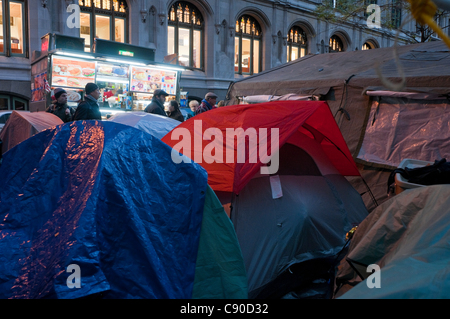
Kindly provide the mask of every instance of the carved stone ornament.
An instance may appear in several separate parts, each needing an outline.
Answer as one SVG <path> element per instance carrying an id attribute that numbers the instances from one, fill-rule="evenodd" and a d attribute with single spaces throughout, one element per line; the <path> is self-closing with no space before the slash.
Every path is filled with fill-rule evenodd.
<path id="1" fill-rule="evenodd" d="M 161 13 L 157 16 L 159 16 L 159 21 L 160 25 L 163 25 L 165 21 L 166 17 L 166 14 L 165 13 Z"/>
<path id="2" fill-rule="evenodd" d="M 148 14 L 147 10 L 143 10 L 143 8 L 140 12 L 141 14 L 141 18 L 143 23 L 147 22 L 146 21 L 146 17 L 147 19 Z"/>
<path id="3" fill-rule="evenodd" d="M 232 28 L 231 26 L 229 27 L 230 37 L 234 37 L 235 31 L 235 27 L 233 26 Z"/>
<path id="4" fill-rule="evenodd" d="M 41 4 L 43 8 L 46 8 L 47 6 L 47 0 L 41 0 Z"/>
<path id="5" fill-rule="evenodd" d="M 224 26 L 221 24 L 215 24 L 215 28 L 216 34 L 220 34 L 221 28 Z"/>

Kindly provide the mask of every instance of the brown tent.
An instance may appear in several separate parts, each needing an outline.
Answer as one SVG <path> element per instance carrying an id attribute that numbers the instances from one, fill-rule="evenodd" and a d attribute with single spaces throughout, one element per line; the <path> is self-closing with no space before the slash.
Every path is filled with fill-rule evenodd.
<path id="1" fill-rule="evenodd" d="M 450 254 L 448 254 L 448 243 L 450 239 L 450 185 L 434 185 L 421 187 L 404 192 L 379 206 L 362 222 L 354 234 L 347 251 L 338 268 L 335 286 L 335 298 L 350 299 L 450 299 Z M 373 275 L 368 265 L 378 266 L 380 271 Z"/>
<path id="2" fill-rule="evenodd" d="M 450 92 L 450 50 L 443 42 L 438 41 L 397 47 L 398 61 L 403 69 L 398 68 L 394 47 L 360 51 L 313 55 L 309 55 L 297 60 L 235 82 L 231 84 L 227 94 L 226 105 L 238 104 L 245 97 L 255 97 L 255 100 L 273 100 L 303 98 L 307 96 L 327 101 L 361 173 L 379 204 L 387 199 L 387 183 L 390 172 L 399 165 L 402 158 L 413 158 L 426 161 L 433 161 L 442 157 L 450 158 L 450 144 L 441 142 L 450 136 L 450 124 L 446 123 L 449 105 L 448 97 Z M 400 83 L 402 70 L 406 80 L 405 86 L 393 95 L 390 88 L 385 86 L 375 70 L 378 65 L 382 75 L 391 82 Z M 351 180 L 354 187 L 361 193 L 367 192 L 367 188 L 361 178 Z M 362 197 L 370 211 L 375 207 L 373 199 L 367 193 Z M 439 131 L 431 132 L 431 125 L 441 127 Z M 412 127 L 421 132 L 409 132 Z M 415 144 L 416 148 L 411 150 L 411 146 Z"/>
<path id="3" fill-rule="evenodd" d="M 39 112 L 35 113 L 14 111 L 11 115 L 8 121 L 0 133 L 0 139 L 2 142 L 2 154 L 32 136 L 46 129 L 62 124 L 64 124 L 62 120 L 53 114 L 45 112 Z"/>

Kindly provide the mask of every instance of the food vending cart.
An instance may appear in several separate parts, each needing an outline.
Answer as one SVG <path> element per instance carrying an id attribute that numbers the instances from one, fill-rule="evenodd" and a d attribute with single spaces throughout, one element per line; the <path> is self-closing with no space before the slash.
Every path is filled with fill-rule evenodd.
<path id="1" fill-rule="evenodd" d="M 154 50 L 125 44 L 96 39 L 95 53 L 84 53 L 84 43 L 74 50 L 74 48 L 58 47 L 57 41 L 48 39 L 49 35 L 45 35 L 45 51 L 33 52 L 32 67 L 32 100 L 30 104 L 30 111 L 44 111 L 51 103 L 52 92 L 56 87 L 64 88 L 68 93 L 68 104 L 75 108 L 84 97 L 84 88 L 87 83 L 92 82 L 98 85 L 102 94 L 99 100 L 100 109 L 104 118 L 119 112 L 142 111 L 150 103 L 155 89 L 163 89 L 169 94 L 168 100 L 174 99 L 179 100 L 180 96 L 179 86 L 180 74 L 183 69 L 175 66 L 144 59 L 154 57 Z M 53 43 L 53 48 L 49 43 Z"/>

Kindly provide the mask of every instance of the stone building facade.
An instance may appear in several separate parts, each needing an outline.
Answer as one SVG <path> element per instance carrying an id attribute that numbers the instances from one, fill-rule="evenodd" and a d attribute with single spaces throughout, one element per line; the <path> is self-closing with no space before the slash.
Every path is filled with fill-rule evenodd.
<path id="1" fill-rule="evenodd" d="M 331 22 L 317 18 L 316 9 L 324 0 L 144 0 L 2 0 L 1 4 L 0 83 L 0 109 L 27 109 L 30 95 L 31 58 L 34 50 L 40 50 L 41 37 L 50 32 L 85 38 L 87 45 L 86 50 L 90 50 L 89 44 L 97 37 L 155 49 L 155 61 L 163 62 L 173 58 L 186 68 L 181 77 L 181 88 L 192 97 L 203 97 L 206 92 L 213 91 L 219 95 L 219 100 L 224 98 L 229 85 L 233 81 L 274 67 L 307 54 L 327 54 L 334 51 L 349 51 L 393 46 L 396 36 L 395 31 L 367 27 L 367 16 L 357 15 L 351 21 Z M 399 45 L 411 43 L 411 36 L 416 30 L 415 22 L 411 21 L 404 25 L 399 37 Z M 72 28 L 68 22 L 76 11 L 68 9 L 70 5 L 81 5 L 81 27 Z M 407 12 L 395 12 L 400 22 L 408 18 Z M 448 18 L 440 23 L 442 27 L 448 27 Z M 377 0 L 382 3 L 395 0 Z"/>

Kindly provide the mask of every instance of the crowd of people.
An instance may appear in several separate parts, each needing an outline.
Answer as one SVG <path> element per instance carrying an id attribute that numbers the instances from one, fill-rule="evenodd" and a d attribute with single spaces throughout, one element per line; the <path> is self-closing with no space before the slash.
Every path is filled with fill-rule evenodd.
<path id="1" fill-rule="evenodd" d="M 167 106 L 165 109 L 164 102 L 168 95 L 164 90 L 156 89 L 152 101 L 149 105 L 145 110 L 145 112 L 155 114 L 166 116 L 182 122 L 194 116 L 219 107 L 224 106 L 224 101 L 220 101 L 217 105 L 216 103 L 218 96 L 212 92 L 208 92 L 205 97 L 200 104 L 197 100 L 190 101 L 188 110 L 187 111 L 186 119 L 181 112 L 180 107 L 178 102 L 174 100 L 167 102 Z"/>
<path id="2" fill-rule="evenodd" d="M 72 121 L 83 120 L 102 120 L 100 108 L 98 101 L 101 94 L 98 85 L 94 83 L 88 83 L 85 87 L 85 99 L 79 103 L 76 111 L 67 104 L 68 100 L 68 92 L 61 88 L 56 88 L 53 93 L 53 101 L 46 111 L 57 116 L 65 123 Z M 165 116 L 183 122 L 188 119 L 197 115 L 225 105 L 223 100 L 216 104 L 218 96 L 212 92 L 208 92 L 200 103 L 196 100 L 190 101 L 186 119 L 181 111 L 179 104 L 176 100 L 170 100 L 165 106 L 166 98 L 170 95 L 163 90 L 157 88 L 154 93 L 151 103 L 145 108 L 145 112 Z"/>

